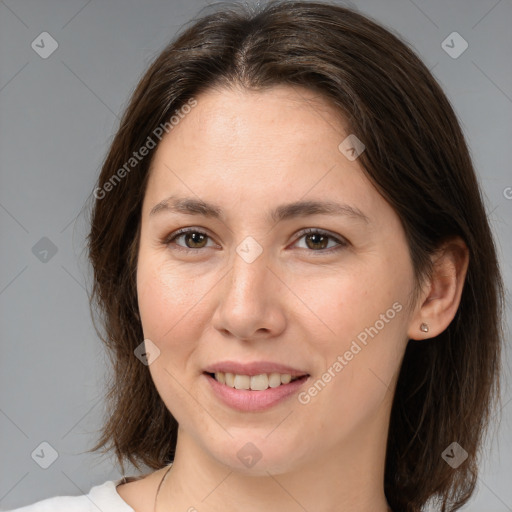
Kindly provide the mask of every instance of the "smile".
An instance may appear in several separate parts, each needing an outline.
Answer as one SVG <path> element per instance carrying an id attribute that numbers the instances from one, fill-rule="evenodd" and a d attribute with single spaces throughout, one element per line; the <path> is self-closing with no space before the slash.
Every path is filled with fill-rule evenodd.
<path id="1" fill-rule="evenodd" d="M 209 388 L 217 400 L 231 408 L 241 412 L 261 412 L 276 406 L 280 403 L 284 403 L 288 399 L 299 392 L 310 376 L 306 375 L 292 377 L 288 374 L 275 373 L 252 375 L 235 374 L 219 372 L 211 373 L 205 372 L 201 375 L 207 380 Z M 252 389 L 253 379 L 255 387 L 260 389 Z M 244 386 L 239 388 L 235 386 Z"/>
<path id="2" fill-rule="evenodd" d="M 212 377 L 218 382 L 232 388 L 242 390 L 263 391 L 269 388 L 276 388 L 301 378 L 300 376 L 293 377 L 289 374 L 282 374 L 274 372 L 269 374 L 264 373 L 252 376 L 246 375 L 235 374 L 227 372 L 216 372 L 209 375 Z"/>

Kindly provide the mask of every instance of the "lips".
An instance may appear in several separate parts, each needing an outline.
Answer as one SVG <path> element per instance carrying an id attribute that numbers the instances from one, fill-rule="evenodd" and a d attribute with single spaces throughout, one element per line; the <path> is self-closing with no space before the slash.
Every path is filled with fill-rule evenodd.
<path id="1" fill-rule="evenodd" d="M 264 361 L 247 363 L 243 363 L 232 361 L 225 361 L 213 364 L 204 369 L 205 373 L 213 374 L 218 372 L 235 374 L 240 375 L 255 376 L 255 375 L 276 373 L 283 374 L 288 374 L 292 377 L 301 377 L 307 375 L 309 375 L 307 371 L 295 368 L 279 363 Z"/>
<path id="2" fill-rule="evenodd" d="M 298 392 L 310 376 L 306 371 L 278 363 L 266 362 L 238 363 L 231 360 L 210 365 L 203 373 L 213 392 L 223 403 L 237 410 L 247 412 L 256 412 L 265 410 L 276 405 L 283 400 Z"/>

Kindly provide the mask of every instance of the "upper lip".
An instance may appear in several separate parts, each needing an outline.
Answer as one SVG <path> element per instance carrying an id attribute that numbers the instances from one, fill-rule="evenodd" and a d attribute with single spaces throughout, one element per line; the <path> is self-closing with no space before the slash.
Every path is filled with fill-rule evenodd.
<path id="1" fill-rule="evenodd" d="M 213 373 L 220 372 L 252 376 L 262 374 L 278 373 L 281 374 L 289 374 L 292 376 L 298 376 L 309 375 L 306 371 L 302 370 L 278 363 L 266 361 L 257 361 L 246 363 L 242 363 L 234 361 L 222 361 L 208 366 L 204 371 L 208 373 Z"/>

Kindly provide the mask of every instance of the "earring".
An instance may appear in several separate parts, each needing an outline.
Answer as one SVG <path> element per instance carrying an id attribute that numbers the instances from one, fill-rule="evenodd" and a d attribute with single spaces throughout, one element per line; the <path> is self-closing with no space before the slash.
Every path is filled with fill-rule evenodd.
<path id="1" fill-rule="evenodd" d="M 422 323 L 420 326 L 420 330 L 423 332 L 428 332 L 429 330 L 429 328 L 427 324 L 426 323 Z"/>

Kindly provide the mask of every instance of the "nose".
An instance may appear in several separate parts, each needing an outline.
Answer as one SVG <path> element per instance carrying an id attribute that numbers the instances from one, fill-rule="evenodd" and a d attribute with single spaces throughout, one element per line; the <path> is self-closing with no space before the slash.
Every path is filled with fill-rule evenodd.
<path id="1" fill-rule="evenodd" d="M 286 300 L 286 288 L 273 270 L 269 267 L 269 263 L 263 252 L 256 260 L 249 263 L 237 254 L 234 258 L 234 263 L 223 280 L 223 284 L 217 288 L 217 308 L 213 316 L 212 321 L 214 328 L 226 336 L 247 340 L 270 338 L 278 336 L 284 331 L 286 324 L 284 301 Z"/>

